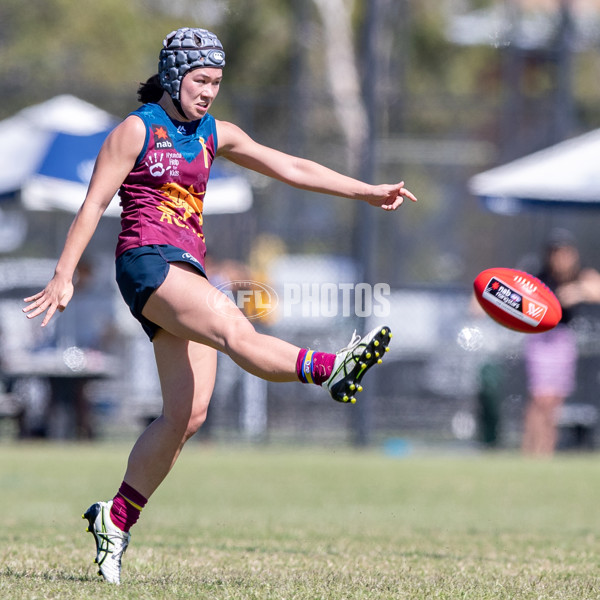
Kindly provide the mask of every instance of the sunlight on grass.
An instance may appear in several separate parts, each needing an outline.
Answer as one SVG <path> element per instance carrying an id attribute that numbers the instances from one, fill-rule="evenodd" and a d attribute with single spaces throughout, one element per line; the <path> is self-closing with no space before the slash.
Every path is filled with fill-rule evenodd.
<path id="1" fill-rule="evenodd" d="M 129 448 L 123 445 L 2 445 L 0 473 L 2 527 L 0 531 L 0 598 L 270 598 L 331 599 L 354 598 L 466 598 L 477 600 L 496 598 L 597 598 L 600 516 L 596 508 L 600 489 L 600 468 L 596 455 L 561 457 L 553 461 L 528 461 L 516 455 L 487 455 L 464 457 L 422 456 L 394 459 L 375 451 L 363 452 L 341 449 L 315 450 L 291 448 L 208 447 L 191 442 L 167 482 L 154 495 L 134 529 L 130 548 L 125 556 L 121 588 L 102 583 L 92 562 L 94 544 L 79 515 L 91 502 L 112 497 L 121 480 Z"/>

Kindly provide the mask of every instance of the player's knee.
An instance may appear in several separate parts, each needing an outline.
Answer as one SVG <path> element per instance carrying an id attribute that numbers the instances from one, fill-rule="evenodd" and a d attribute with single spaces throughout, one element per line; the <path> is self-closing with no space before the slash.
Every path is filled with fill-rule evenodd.
<path id="1" fill-rule="evenodd" d="M 204 423 L 206 419 L 208 403 L 201 398 L 197 398 L 192 404 L 191 411 L 188 406 L 186 409 L 165 411 L 161 418 L 164 419 L 173 435 L 177 437 L 184 443 L 197 432 Z"/>
<path id="2" fill-rule="evenodd" d="M 226 351 L 228 353 L 238 354 L 247 344 L 252 342 L 252 338 L 256 335 L 256 331 L 250 322 L 244 319 L 237 320 L 231 320 L 225 325 L 222 332 L 223 336 L 223 344 Z"/>
<path id="3" fill-rule="evenodd" d="M 196 413 L 192 414 L 188 422 L 186 430 L 184 434 L 184 441 L 186 441 L 194 435 L 202 426 L 206 420 L 207 412 L 206 408 Z"/>

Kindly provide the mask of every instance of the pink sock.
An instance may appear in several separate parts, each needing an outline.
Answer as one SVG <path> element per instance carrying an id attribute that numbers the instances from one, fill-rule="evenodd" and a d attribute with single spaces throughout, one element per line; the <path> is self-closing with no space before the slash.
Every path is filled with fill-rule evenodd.
<path id="1" fill-rule="evenodd" d="M 322 385 L 330 377 L 334 364 L 336 355 L 331 353 L 317 352 L 305 349 L 301 349 L 298 355 L 296 366 L 297 375 L 299 380 L 304 383 L 313 383 L 317 385 Z"/>
<path id="2" fill-rule="evenodd" d="M 111 520 L 118 528 L 127 533 L 132 526 L 136 523 L 140 515 L 141 511 L 147 503 L 147 499 L 133 488 L 123 481 L 116 496 L 114 498 L 110 513 Z"/>

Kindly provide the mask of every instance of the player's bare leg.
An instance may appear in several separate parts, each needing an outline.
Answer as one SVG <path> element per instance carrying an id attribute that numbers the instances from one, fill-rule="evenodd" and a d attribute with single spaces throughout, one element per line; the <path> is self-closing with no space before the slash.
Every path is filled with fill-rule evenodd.
<path id="1" fill-rule="evenodd" d="M 217 352 L 212 348 L 176 337 L 163 330 L 159 330 L 153 341 L 163 400 L 163 410 L 161 415 L 149 425 L 137 441 L 131 452 L 124 480 L 148 499 L 166 476 L 174 464 L 185 443 L 204 423 L 215 380 L 217 360 Z"/>
<path id="2" fill-rule="evenodd" d="M 129 529 L 137 520 L 143 506 L 172 468 L 184 444 L 204 422 L 215 382 L 217 352 L 212 348 L 178 338 L 162 330 L 156 334 L 153 341 L 163 397 L 163 412 L 141 435 L 130 454 L 124 480 L 118 493 L 112 501 L 95 503 L 89 507 L 83 516 L 89 523 L 88 529 L 94 536 L 96 544 L 96 562 L 99 567 L 99 574 L 110 583 L 120 584 L 121 560 L 130 540 Z"/>
<path id="3" fill-rule="evenodd" d="M 300 348 L 275 337 L 258 333 L 235 304 L 185 263 L 172 263 L 164 283 L 150 296 L 143 310 L 144 316 L 177 337 L 188 339 L 210 346 L 227 354 L 240 366 L 247 371 L 266 380 L 281 382 L 297 381 L 296 362 Z"/>

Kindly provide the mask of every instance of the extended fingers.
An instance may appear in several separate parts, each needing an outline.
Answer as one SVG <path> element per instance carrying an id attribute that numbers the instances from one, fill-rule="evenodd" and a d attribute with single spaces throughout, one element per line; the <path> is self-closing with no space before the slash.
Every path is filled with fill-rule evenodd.
<path id="1" fill-rule="evenodd" d="M 402 181 L 397 184 L 397 189 L 398 197 L 405 198 L 407 198 L 414 202 L 418 201 L 417 200 L 416 196 L 406 188 L 404 186 L 404 181 Z"/>
<path id="2" fill-rule="evenodd" d="M 51 305 L 48 309 L 44 318 L 41 325 L 43 327 L 47 326 L 46 325 L 50 320 L 58 308 L 53 305 Z M 61 313 L 64 309 L 64 308 L 59 306 L 58 309 Z"/>
<path id="3" fill-rule="evenodd" d="M 24 298 L 24 302 L 32 302 L 37 300 L 43 296 L 44 294 L 44 290 L 42 290 L 34 295 Z"/>
<path id="4" fill-rule="evenodd" d="M 30 304 L 21 310 L 26 313 L 39 309 L 44 302 L 43 297 L 44 292 L 40 292 L 24 299 L 25 302 L 29 302 Z M 28 316 L 33 316 L 32 314 Z"/>
<path id="5" fill-rule="evenodd" d="M 24 299 L 25 302 L 30 302 L 30 304 L 21 310 L 26 314 L 28 319 L 33 319 L 45 312 L 46 313 L 40 326 L 44 327 L 57 310 L 61 311 L 64 310 L 64 306 L 56 305 L 49 299 L 45 291 L 43 291 Z"/>
<path id="6" fill-rule="evenodd" d="M 380 207 L 387 211 L 395 210 L 401 206 L 405 198 L 407 198 L 415 203 L 418 199 L 407 189 L 403 187 L 400 187 L 397 194 L 391 203 L 384 203 Z"/>
<path id="7" fill-rule="evenodd" d="M 417 202 L 417 197 L 411 192 L 407 189 L 403 187 L 400 190 L 400 195 L 414 202 Z"/>
<path id="8" fill-rule="evenodd" d="M 26 317 L 30 319 L 37 316 L 46 310 L 50 306 L 50 302 L 47 300 L 39 297 L 30 304 L 22 309 L 24 313 L 29 313 Z"/>

